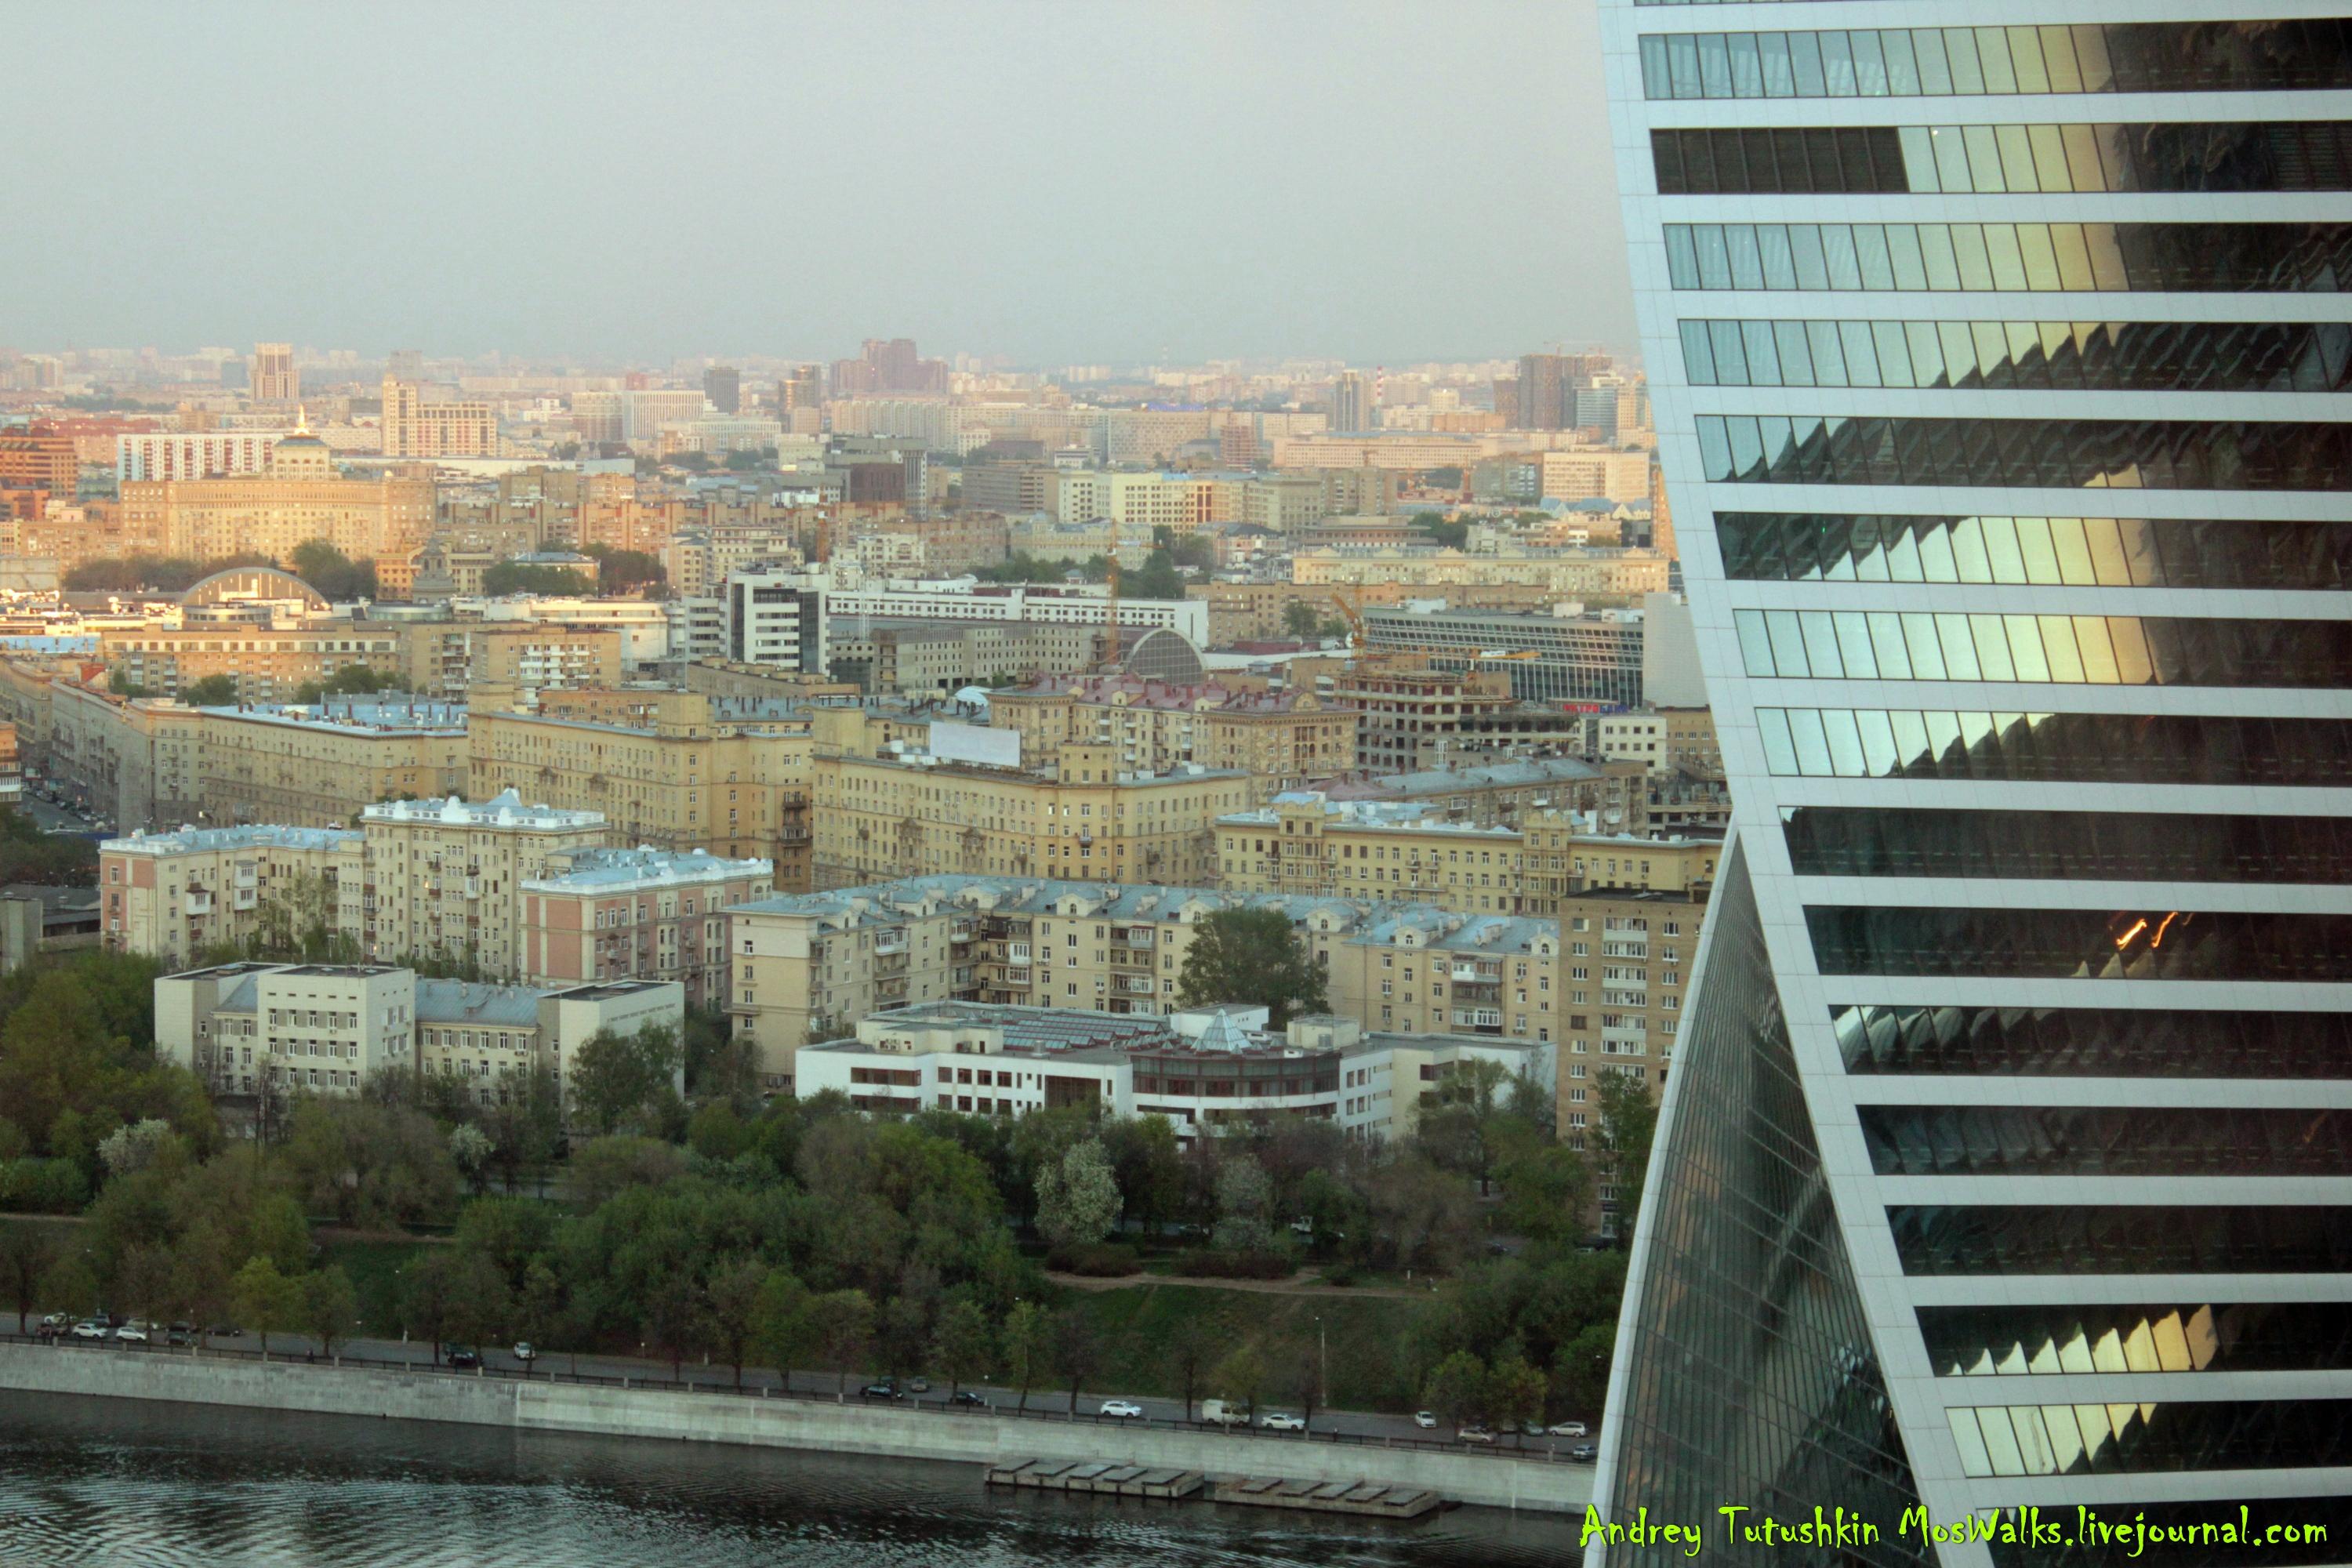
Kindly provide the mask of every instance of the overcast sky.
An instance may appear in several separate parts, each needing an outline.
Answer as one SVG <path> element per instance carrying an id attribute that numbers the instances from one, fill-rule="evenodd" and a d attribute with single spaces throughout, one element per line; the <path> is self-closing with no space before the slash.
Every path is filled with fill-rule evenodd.
<path id="1" fill-rule="evenodd" d="M 841 355 L 872 334 L 1041 364 L 1310 353 L 1385 363 L 1517 353 L 1549 342 L 1633 342 L 1591 0 L 1015 3 L 1012 0 L 592 5 L 71 3 L 8 7 L 7 246 L 0 341 L 27 349 L 294 341 L 320 347 L 624 358 L 653 364 L 692 354 Z"/>

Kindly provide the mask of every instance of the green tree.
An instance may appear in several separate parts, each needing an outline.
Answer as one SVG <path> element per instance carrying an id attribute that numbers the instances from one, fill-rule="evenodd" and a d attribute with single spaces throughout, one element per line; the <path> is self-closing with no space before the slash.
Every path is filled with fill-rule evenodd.
<path id="1" fill-rule="evenodd" d="M 1449 1354 L 1432 1371 L 1423 1387 L 1422 1403 L 1446 1424 L 1459 1426 L 1487 1420 L 1488 1375 L 1484 1363 L 1474 1353 L 1465 1349 Z"/>
<path id="2" fill-rule="evenodd" d="M 667 1353 L 674 1379 L 677 1378 L 685 1356 L 698 1346 L 710 1322 L 703 1295 L 693 1274 L 684 1268 L 674 1267 L 660 1274 L 643 1300 L 641 1326 L 646 1339 L 656 1349 Z"/>
<path id="3" fill-rule="evenodd" d="M 1596 1423 L 1602 1415 L 1614 1347 L 1615 1324 L 1612 1321 L 1592 1322 L 1558 1349 L 1552 1362 L 1551 1387 L 1568 1414 Z"/>
<path id="4" fill-rule="evenodd" d="M 1068 1386 L 1069 1412 L 1074 1417 L 1084 1382 L 1096 1375 L 1107 1359 L 1107 1347 L 1094 1320 L 1083 1305 L 1075 1305 L 1056 1316 L 1052 1352 L 1053 1362 Z"/>
<path id="5" fill-rule="evenodd" d="M 811 1294 L 798 1279 L 782 1269 L 773 1269 L 763 1281 L 756 1313 L 753 1340 L 757 1353 L 777 1371 L 781 1384 L 788 1390 L 793 1371 L 812 1362 L 819 1349 L 820 1331 Z"/>
<path id="6" fill-rule="evenodd" d="M 950 1300 L 940 1311 L 933 1333 L 930 1359 L 940 1373 L 950 1380 L 951 1400 L 965 1381 L 974 1381 L 988 1373 L 994 1348 L 986 1314 L 977 1302 L 965 1296 Z"/>
<path id="7" fill-rule="evenodd" d="M 1185 597 L 1182 582 L 1168 550 L 1155 549 L 1149 552 L 1142 567 L 1121 574 L 1119 587 L 1122 596 L 1140 600 L 1180 600 Z"/>
<path id="8" fill-rule="evenodd" d="M 759 1327 L 761 1306 L 766 1291 L 769 1270 L 755 1258 L 740 1258 L 720 1265 L 711 1272 L 705 1289 L 710 1342 L 733 1368 L 735 1387 L 741 1388 L 743 1368 Z"/>
<path id="9" fill-rule="evenodd" d="M 120 668 L 109 672 L 108 688 L 111 694 L 129 700 L 151 698 L 155 695 L 152 689 L 133 679 Z"/>
<path id="10" fill-rule="evenodd" d="M 69 1312 L 78 1316 L 90 1314 L 100 1307 L 100 1286 L 89 1259 L 79 1251 L 60 1247 L 42 1277 L 38 1293 L 39 1304 L 50 1310 Z"/>
<path id="11" fill-rule="evenodd" d="M 483 1344 L 498 1341 L 509 1315 L 512 1301 L 503 1273 L 489 1258 L 478 1254 L 461 1255 L 448 1277 L 446 1333 L 453 1342 L 478 1350 Z"/>
<path id="12" fill-rule="evenodd" d="M 344 1269 L 338 1265 L 331 1265 L 302 1278 L 301 1326 L 318 1342 L 320 1352 L 332 1359 L 337 1349 L 355 1330 L 358 1311 L 356 1293 Z"/>
<path id="13" fill-rule="evenodd" d="M 1070 1148 L 1059 1162 L 1042 1168 L 1036 1177 L 1038 1228 L 1057 1249 L 1093 1244 L 1108 1234 L 1120 1213 L 1120 1197 L 1102 1142 L 1091 1138 Z"/>
<path id="14" fill-rule="evenodd" d="M 181 702 L 193 707 L 211 707 L 232 706 L 237 701 L 237 686 L 234 675 L 222 673 L 207 676 L 182 687 L 177 697 Z"/>
<path id="15" fill-rule="evenodd" d="M 1313 639 L 1318 635 L 1319 618 L 1315 604 L 1305 600 L 1293 600 L 1285 605 L 1282 616 L 1283 629 L 1289 636 L 1304 640 Z"/>
<path id="16" fill-rule="evenodd" d="M 1218 1342 L 1217 1330 L 1203 1314 L 1188 1311 L 1176 1319 L 1171 1329 L 1166 1346 L 1167 1363 L 1175 1377 L 1183 1401 L 1184 1421 L 1192 1421 L 1201 1382 L 1215 1352 Z"/>
<path id="17" fill-rule="evenodd" d="M 1503 1198 L 1496 1217 L 1508 1231 L 1541 1244 L 1572 1243 L 1585 1233 L 1585 1211 L 1592 1192 L 1591 1173 L 1584 1154 L 1562 1144 L 1532 1144 L 1507 1156 L 1496 1170 Z"/>
<path id="18" fill-rule="evenodd" d="M 37 1300 L 42 1279 L 56 1259 L 56 1248 L 46 1227 L 26 1221 L 0 1222 L 0 1287 L 18 1313 L 18 1334 L 26 1332 L 27 1320 Z"/>
<path id="19" fill-rule="evenodd" d="M 453 1165 L 478 1197 L 485 1191 L 489 1174 L 495 1145 L 490 1136 L 478 1126 L 471 1123 L 462 1123 L 451 1129 L 447 1142 Z"/>
<path id="20" fill-rule="evenodd" d="M 1006 1378 L 1015 1385 L 1019 1395 L 1018 1409 L 1025 1412 L 1027 1396 L 1034 1384 L 1050 1375 L 1054 1362 L 1054 1326 L 1047 1313 L 1034 1301 L 1016 1301 L 1005 1321 L 1002 1336 Z"/>
<path id="21" fill-rule="evenodd" d="M 1269 908 L 1220 910 L 1196 922 L 1179 980 L 1179 1000 L 1187 1008 L 1235 1002 L 1269 1007 L 1271 1028 L 1282 1030 L 1293 1016 L 1324 1011 L 1328 1006 L 1324 974 L 1297 935 L 1286 910 Z"/>
<path id="22" fill-rule="evenodd" d="M 450 1248 L 432 1247 L 405 1269 L 400 1309 L 403 1330 L 411 1336 L 427 1341 L 434 1363 L 437 1365 L 457 1310 L 458 1257 Z"/>
<path id="23" fill-rule="evenodd" d="M 373 561 L 354 562 L 324 539 L 312 539 L 295 547 L 288 560 L 291 572 L 329 600 L 341 603 L 374 598 L 377 589 L 375 568 Z"/>
<path id="24" fill-rule="evenodd" d="M 492 565 L 483 573 L 482 590 L 486 595 L 494 597 L 522 594 L 553 596 L 585 596 L 594 591 L 587 577 L 574 569 L 542 563 L 526 563 L 509 560 Z"/>
<path id="25" fill-rule="evenodd" d="M 1244 1343 L 1227 1354 L 1219 1363 L 1213 1377 L 1220 1397 L 1228 1404 L 1242 1404 L 1248 1417 L 1254 1419 L 1270 1377 L 1264 1357 L 1254 1343 Z"/>
<path id="26" fill-rule="evenodd" d="M 863 1289 L 850 1289 L 833 1291 L 815 1298 L 810 1304 L 817 1342 L 824 1359 L 833 1363 L 837 1373 L 837 1393 L 845 1393 L 846 1373 L 869 1348 L 874 1335 L 875 1317 L 872 1300 Z"/>
<path id="27" fill-rule="evenodd" d="M 657 1124 L 668 1107 L 676 1103 L 675 1078 L 680 1063 L 677 1033 L 650 1024 L 629 1037 L 600 1030 L 577 1048 L 571 1069 L 570 1089 L 574 1116 L 582 1124 L 600 1133 L 628 1130 L 646 1131 Z"/>
<path id="28" fill-rule="evenodd" d="M 1217 1218 L 1213 1233 L 1214 1244 L 1222 1250 L 1236 1252 L 1260 1252 L 1271 1250 L 1275 1244 L 1272 1207 L 1272 1185 L 1262 1164 L 1250 1155 L 1226 1157 L 1219 1165 L 1216 1181 Z"/>
<path id="29" fill-rule="evenodd" d="M 657 557 L 644 552 L 614 548 L 598 542 L 582 546 L 582 552 L 596 559 L 599 564 L 598 589 L 606 595 L 619 595 L 643 589 L 661 589 L 666 584 L 666 571 Z"/>
<path id="30" fill-rule="evenodd" d="M 540 1349 L 553 1344 L 563 1331 L 569 1305 L 562 1279 L 547 1258 L 533 1258 L 526 1269 L 522 1289 L 513 1297 L 513 1320 L 518 1338 Z"/>
<path id="31" fill-rule="evenodd" d="M 1517 1354 L 1507 1354 L 1496 1360 L 1488 1372 L 1486 1402 L 1490 1420 L 1517 1432 L 1541 1418 L 1549 1384 L 1543 1373 Z"/>
<path id="32" fill-rule="evenodd" d="M 1616 1237 L 1621 1247 L 1631 1248 L 1656 1123 L 1656 1108 L 1647 1084 L 1626 1071 L 1602 1068 L 1595 1092 L 1598 1111 L 1594 1130 L 1594 1140 L 1606 1181 L 1614 1187 Z"/>
<path id="33" fill-rule="evenodd" d="M 233 1308 L 240 1321 L 253 1329 L 259 1337 L 262 1354 L 267 1359 L 269 1333 L 293 1331 L 301 1327 L 305 1306 L 300 1279 L 282 1274 L 272 1260 L 263 1256 L 249 1259 L 233 1277 L 231 1290 Z"/>

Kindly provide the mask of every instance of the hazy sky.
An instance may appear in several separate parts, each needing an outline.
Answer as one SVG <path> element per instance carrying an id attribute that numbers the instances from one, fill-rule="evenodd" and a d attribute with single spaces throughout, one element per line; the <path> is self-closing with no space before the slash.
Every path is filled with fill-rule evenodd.
<path id="1" fill-rule="evenodd" d="M 0 297 L 0 341 L 24 347 L 235 344 L 278 338 L 323 347 L 668 359 L 707 353 L 838 356 L 871 334 L 1037 363 L 1326 353 L 1368 363 L 1516 353 L 1554 340 L 1630 345 L 1633 336 L 1591 0 L 1307 0 L 746 4 L 111 4 L 10 5 L 7 205 L 15 217 Z"/>

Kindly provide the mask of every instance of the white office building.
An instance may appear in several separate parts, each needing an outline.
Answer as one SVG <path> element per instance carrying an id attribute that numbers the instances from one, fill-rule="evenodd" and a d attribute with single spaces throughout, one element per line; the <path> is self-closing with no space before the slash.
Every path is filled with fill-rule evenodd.
<path id="1" fill-rule="evenodd" d="M 1601 1450 L 1598 1500 L 1608 1520 L 1705 1521 L 1727 1562 L 1984 1564 L 2249 1561 L 2228 1541 L 2085 1537 L 2083 1507 L 2114 1526 L 2322 1526 L 2325 1543 L 2255 1539 L 2266 1563 L 2352 1562 L 2352 33 L 2338 5 L 2158 0 L 1603 4 L 1603 32 L 1620 182 L 1659 447 L 1736 816 L 1643 1198 Z M 1726 1502 L 1794 1521 L 1842 1505 L 1883 1531 L 1880 1540 L 1771 1552 L 1723 1538 Z M 1897 1535 L 1915 1503 L 1940 1522 L 2043 1511 L 2074 1543 L 2049 1551 Z M 1608 1563 L 1681 1562 L 1683 1544 L 1617 1544 Z"/>

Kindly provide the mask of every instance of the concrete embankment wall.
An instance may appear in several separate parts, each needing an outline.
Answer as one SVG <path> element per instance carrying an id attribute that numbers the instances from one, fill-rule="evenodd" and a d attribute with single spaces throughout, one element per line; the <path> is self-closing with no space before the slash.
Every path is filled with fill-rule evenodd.
<path id="1" fill-rule="evenodd" d="M 247 1408 L 501 1426 L 511 1429 L 823 1450 L 931 1460 L 1007 1463 L 1026 1459 L 1108 1460 L 1225 1475 L 1244 1474 L 1427 1488 L 1454 1501 L 1541 1510 L 1580 1511 L 1591 1497 L 1592 1468 L 1490 1455 L 1308 1442 L 1293 1437 L 928 1412 L 899 1407 L 474 1377 L 457 1374 L 192 1358 L 167 1353 L 0 1344 L 0 1389 L 231 1405 Z"/>

